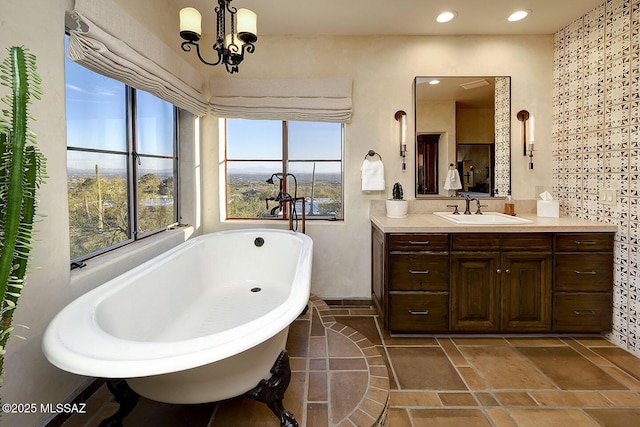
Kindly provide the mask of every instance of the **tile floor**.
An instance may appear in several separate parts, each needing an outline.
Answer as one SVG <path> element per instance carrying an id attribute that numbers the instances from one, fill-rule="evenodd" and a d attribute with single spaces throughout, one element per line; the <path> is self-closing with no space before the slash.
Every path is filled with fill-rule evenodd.
<path id="1" fill-rule="evenodd" d="M 328 307 L 318 300 L 317 308 L 298 320 L 291 327 L 288 348 L 291 357 L 292 379 L 284 405 L 295 414 L 301 426 L 361 426 L 384 425 L 395 427 L 444 426 L 549 427 L 588 426 L 627 427 L 640 425 L 640 359 L 597 336 L 550 336 L 540 337 L 482 336 L 392 337 L 385 333 L 374 310 L 370 307 L 346 305 Z M 215 404 L 189 405 L 168 405 L 142 399 L 130 416 L 125 419 L 124 426 L 231 426 L 276 427 L 278 422 L 265 406 L 246 398 L 238 398 Z M 88 414 L 70 418 L 63 426 L 96 426 L 100 420 L 114 412 L 116 406 L 105 387 L 101 387 L 87 402 Z M 389 406 L 385 406 L 387 381 Z"/>

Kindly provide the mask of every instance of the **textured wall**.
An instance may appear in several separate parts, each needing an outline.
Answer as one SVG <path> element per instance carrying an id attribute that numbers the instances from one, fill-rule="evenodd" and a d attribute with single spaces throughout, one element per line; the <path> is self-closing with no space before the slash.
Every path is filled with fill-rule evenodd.
<path id="1" fill-rule="evenodd" d="M 554 34 L 553 161 L 553 190 L 560 200 L 563 214 L 615 224 L 620 228 L 616 238 L 615 256 L 614 329 L 610 337 L 613 341 L 635 353 L 640 355 L 640 233 L 640 132 L 640 0 L 610 0 Z M 604 205 L 598 202 L 598 191 L 601 187 L 615 189 L 618 194 L 617 205 Z"/>

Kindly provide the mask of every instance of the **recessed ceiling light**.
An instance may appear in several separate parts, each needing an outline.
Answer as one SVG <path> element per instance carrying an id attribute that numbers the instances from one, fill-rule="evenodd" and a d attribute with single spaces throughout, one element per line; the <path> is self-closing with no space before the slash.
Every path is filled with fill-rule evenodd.
<path id="1" fill-rule="evenodd" d="M 452 11 L 446 11 L 441 13 L 436 17 L 436 21 L 440 23 L 445 23 L 450 21 L 456 17 L 457 13 L 458 12 Z"/>
<path id="2" fill-rule="evenodd" d="M 525 18 L 531 14 L 531 10 L 519 10 L 514 12 L 508 17 L 508 21 L 513 22 L 519 21 Z"/>
<path id="3" fill-rule="evenodd" d="M 434 80 L 430 80 L 429 83 L 431 85 L 435 85 L 440 83 L 440 81 L 436 79 L 432 79 Z"/>

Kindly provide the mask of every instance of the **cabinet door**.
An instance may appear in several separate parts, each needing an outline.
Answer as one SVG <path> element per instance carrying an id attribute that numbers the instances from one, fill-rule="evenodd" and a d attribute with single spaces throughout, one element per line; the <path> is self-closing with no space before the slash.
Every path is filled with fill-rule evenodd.
<path id="1" fill-rule="evenodd" d="M 384 234 L 376 228 L 372 228 L 372 269 L 371 273 L 372 285 L 372 293 L 374 302 L 380 312 L 384 306 L 384 278 L 385 261 Z"/>
<path id="2" fill-rule="evenodd" d="M 458 252 L 451 254 L 451 330 L 458 332 L 497 332 L 499 328 L 499 288 L 498 267 L 500 259 L 498 252 Z"/>
<path id="3" fill-rule="evenodd" d="M 502 254 L 501 270 L 502 312 L 502 332 L 549 332 L 551 328 L 552 260 L 550 253 L 514 253 L 506 252 Z"/>

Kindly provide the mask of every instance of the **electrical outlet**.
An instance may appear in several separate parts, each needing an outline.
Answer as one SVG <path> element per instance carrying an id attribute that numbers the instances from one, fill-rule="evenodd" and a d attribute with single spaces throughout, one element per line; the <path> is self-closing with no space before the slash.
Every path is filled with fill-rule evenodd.
<path id="1" fill-rule="evenodd" d="M 617 191 L 614 189 L 610 189 L 602 188 L 599 192 L 599 200 L 601 204 L 610 205 L 616 205 L 617 203 Z"/>

